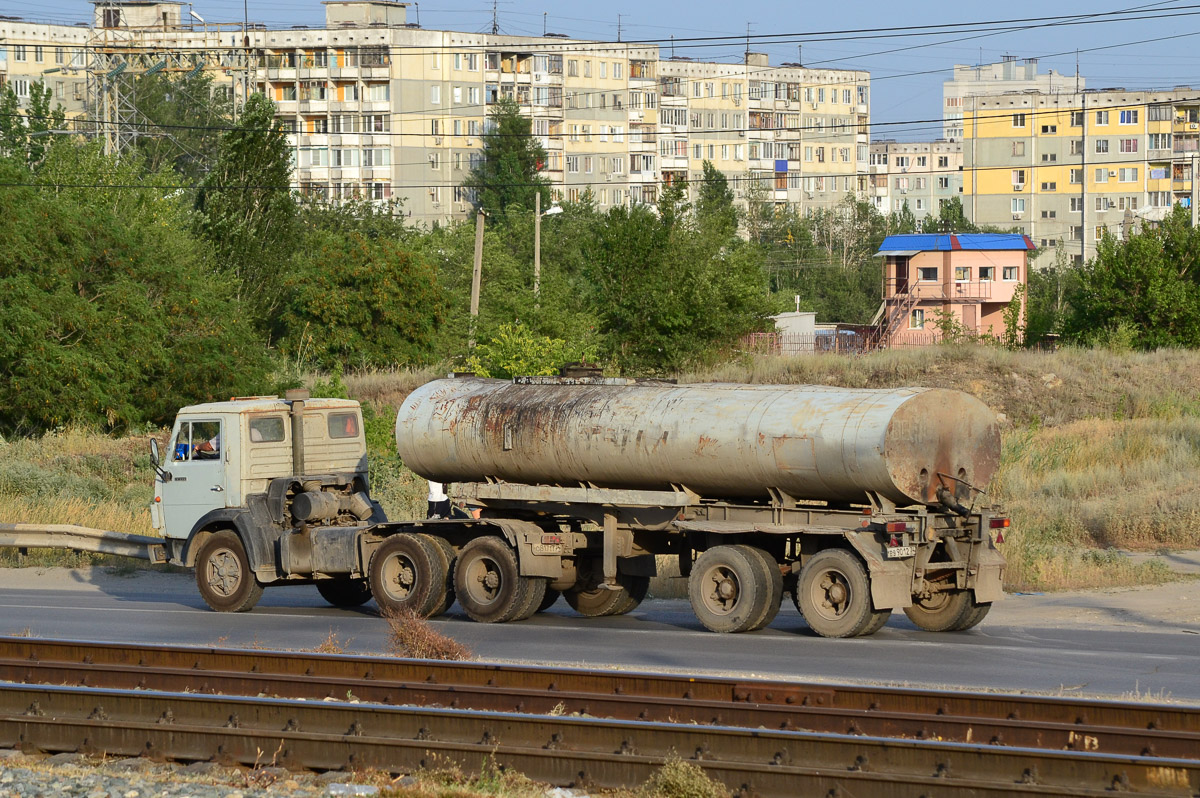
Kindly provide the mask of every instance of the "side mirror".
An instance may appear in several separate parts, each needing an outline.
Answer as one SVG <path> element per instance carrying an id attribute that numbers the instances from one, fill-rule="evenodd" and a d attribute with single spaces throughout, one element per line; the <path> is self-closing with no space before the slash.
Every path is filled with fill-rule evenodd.
<path id="1" fill-rule="evenodd" d="M 157 439 L 151 437 L 150 444 L 150 459 L 153 466 L 157 469 L 161 464 L 161 459 L 159 447 Z"/>

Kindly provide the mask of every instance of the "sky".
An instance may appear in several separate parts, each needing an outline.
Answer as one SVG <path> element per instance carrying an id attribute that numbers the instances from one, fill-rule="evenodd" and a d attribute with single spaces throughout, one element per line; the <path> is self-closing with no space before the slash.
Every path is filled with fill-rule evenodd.
<path id="1" fill-rule="evenodd" d="M 1003 4 L 861 0 L 852 3 L 743 0 L 732 10 L 728 0 L 661 1 L 527 0 L 428 0 L 408 9 L 410 22 L 417 18 L 423 28 L 489 32 L 494 15 L 502 34 L 540 36 L 544 29 L 578 38 L 611 41 L 620 40 L 658 42 L 664 58 L 674 53 L 702 60 L 741 62 L 749 30 L 751 51 L 768 53 L 771 64 L 799 61 L 808 67 L 867 70 L 872 75 L 872 139 L 925 140 L 940 136 L 942 82 L 949 78 L 954 64 L 990 63 L 1007 55 L 1040 58 L 1040 68 L 1074 76 L 1077 65 L 1089 88 L 1122 87 L 1128 89 L 1195 87 L 1200 91 L 1200 1 L 1057 3 L 1011 0 Z M 324 10 L 319 0 L 193 0 L 193 9 L 208 22 L 241 22 L 244 3 L 250 20 L 274 27 L 323 24 Z M 0 13 L 33 21 L 72 23 L 90 20 L 92 5 L 86 0 L 0 0 Z"/>

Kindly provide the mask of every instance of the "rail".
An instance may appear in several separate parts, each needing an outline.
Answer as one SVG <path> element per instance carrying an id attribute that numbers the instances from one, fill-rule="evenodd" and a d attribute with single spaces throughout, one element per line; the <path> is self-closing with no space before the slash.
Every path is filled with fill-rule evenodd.
<path id="1" fill-rule="evenodd" d="M 435 749 L 475 763 L 494 752 L 499 762 L 557 784 L 624 786 L 643 778 L 672 751 L 696 761 L 725 783 L 760 795 L 822 794 L 837 787 L 851 794 L 909 794 L 915 785 L 938 786 L 937 794 L 1003 794 L 1017 786 L 1030 793 L 1086 795 L 1128 787 L 1147 794 L 1193 795 L 1200 786 L 1200 708 L 1125 702 L 697 677 L 281 652 L 138 646 L 14 638 L 0 640 L 0 679 L 21 684 L 0 689 L 0 746 L 21 743 L 46 750 L 100 750 L 123 754 L 146 752 L 178 759 L 227 758 L 250 763 L 264 751 L 286 752 L 287 765 L 321 769 L 348 767 L 416 768 Z"/>

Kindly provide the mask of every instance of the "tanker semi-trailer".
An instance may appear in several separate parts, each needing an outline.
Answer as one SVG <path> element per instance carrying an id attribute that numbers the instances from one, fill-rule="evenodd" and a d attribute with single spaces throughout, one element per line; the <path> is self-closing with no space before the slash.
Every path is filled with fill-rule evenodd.
<path id="1" fill-rule="evenodd" d="M 924 630 L 962 630 L 979 623 L 1000 594 L 1004 560 L 992 543 L 1009 521 L 980 500 L 999 460 L 996 418 L 981 402 L 961 392 L 929 389 L 849 390 L 811 386 L 690 385 L 585 377 L 436 380 L 412 392 L 396 415 L 396 442 L 404 463 L 423 478 L 452 484 L 449 492 L 472 511 L 450 519 L 390 521 L 371 497 L 361 411 L 357 401 L 309 398 L 305 392 L 194 405 L 179 410 L 165 454 L 151 441 L 156 484 L 151 516 L 161 539 L 70 527 L 0 524 L 0 546 L 74 548 L 123 554 L 193 567 L 203 600 L 217 611 L 249 611 L 267 586 L 311 584 L 334 606 L 357 606 L 374 598 L 381 609 L 435 616 L 457 601 L 471 618 L 488 623 L 524 619 L 562 596 L 582 616 L 628 613 L 644 599 L 659 556 L 676 558 L 697 617 L 709 630 L 732 632 L 762 628 L 775 618 L 785 589 L 818 635 L 847 637 L 872 633 L 899 607 Z"/>
<path id="2" fill-rule="evenodd" d="M 527 617 L 563 593 L 572 607 L 586 616 L 629 612 L 644 598 L 658 555 L 676 556 L 697 618 L 709 629 L 728 632 L 760 629 L 774 618 L 786 589 L 812 629 L 823 636 L 848 637 L 873 633 L 899 607 L 921 628 L 936 631 L 964 630 L 978 624 L 1002 593 L 1003 559 L 993 544 L 992 532 L 1008 526 L 1008 519 L 979 501 L 999 462 L 1000 440 L 996 416 L 981 401 L 961 392 L 940 389 L 850 390 L 815 386 L 687 385 L 617 379 L 533 377 L 507 381 L 460 378 L 434 381 L 412 392 L 396 416 L 397 448 L 407 467 L 429 480 L 451 483 L 450 495 L 479 510 L 479 518 L 428 522 L 419 525 L 453 561 L 452 586 L 467 614 L 479 621 L 503 621 Z"/>

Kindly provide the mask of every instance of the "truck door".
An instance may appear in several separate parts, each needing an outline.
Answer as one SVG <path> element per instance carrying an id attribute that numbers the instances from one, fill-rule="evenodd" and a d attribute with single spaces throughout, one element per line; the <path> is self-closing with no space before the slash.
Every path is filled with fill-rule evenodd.
<path id="1" fill-rule="evenodd" d="M 171 475 L 171 480 L 160 483 L 165 536 L 175 538 L 187 538 L 196 522 L 209 511 L 226 506 L 225 480 L 226 449 L 229 441 L 221 420 L 181 420 L 171 439 L 170 458 L 163 466 Z"/>

